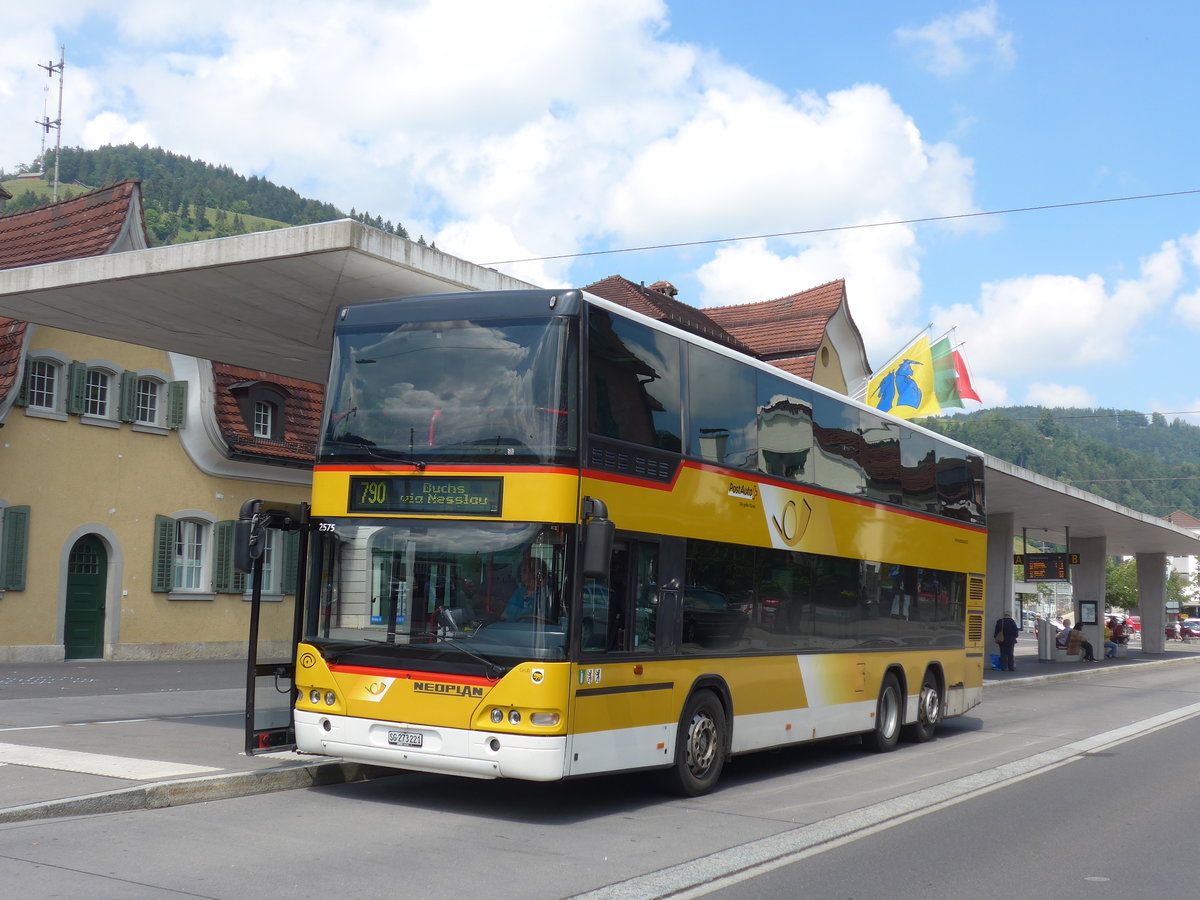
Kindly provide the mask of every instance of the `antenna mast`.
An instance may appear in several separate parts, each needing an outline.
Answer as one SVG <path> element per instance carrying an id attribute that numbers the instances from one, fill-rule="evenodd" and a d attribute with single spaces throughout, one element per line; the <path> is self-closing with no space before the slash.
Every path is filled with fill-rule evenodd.
<path id="1" fill-rule="evenodd" d="M 58 116 L 53 122 L 45 114 L 42 120 L 34 122 L 43 128 L 43 162 L 45 137 L 53 127 L 56 131 L 56 152 L 53 183 L 53 201 L 57 203 L 59 192 L 59 160 L 61 153 L 61 135 L 63 88 L 63 75 L 65 67 L 65 45 L 60 45 L 60 61 L 56 64 L 51 61 L 44 65 L 38 65 L 46 71 L 49 78 L 58 73 L 59 81 Z"/>

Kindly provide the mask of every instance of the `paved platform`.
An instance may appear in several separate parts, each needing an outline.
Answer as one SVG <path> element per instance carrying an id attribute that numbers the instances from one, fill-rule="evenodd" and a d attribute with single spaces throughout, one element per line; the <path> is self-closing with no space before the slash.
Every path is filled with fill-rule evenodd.
<path id="1" fill-rule="evenodd" d="M 0 823 L 175 805 L 392 775 L 395 771 L 284 752 L 250 756 L 244 754 L 245 667 L 242 661 L 94 662 L 46 664 L 0 664 Z M 985 668 L 985 689 L 1049 679 L 1085 677 L 1148 666 L 1200 661 L 1200 644 L 1170 644 L 1163 654 L 1144 654 L 1135 647 L 1127 658 L 1090 664 L 1039 662 L 1033 636 L 1018 642 L 1014 673 Z"/>

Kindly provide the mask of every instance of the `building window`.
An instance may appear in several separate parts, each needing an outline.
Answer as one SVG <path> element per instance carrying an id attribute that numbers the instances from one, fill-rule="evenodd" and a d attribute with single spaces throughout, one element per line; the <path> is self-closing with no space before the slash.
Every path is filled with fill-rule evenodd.
<path id="1" fill-rule="evenodd" d="M 289 394 L 285 389 L 272 383 L 257 381 L 245 381 L 229 385 L 228 390 L 237 404 L 247 431 L 254 439 L 280 441 L 285 439 L 285 419 Z"/>
<path id="2" fill-rule="evenodd" d="M 200 591 L 204 584 L 203 580 L 207 523 L 190 520 L 176 521 L 175 551 L 172 586 L 175 591 Z"/>
<path id="3" fill-rule="evenodd" d="M 152 590 L 169 593 L 169 599 L 214 599 L 213 550 L 213 520 L 205 513 L 197 511 L 184 511 L 175 517 L 155 516 L 155 538 L 152 568 Z"/>
<path id="4" fill-rule="evenodd" d="M 141 424 L 156 425 L 160 424 L 161 394 L 162 383 L 152 378 L 138 378 L 136 382 L 134 421 Z"/>
<path id="5" fill-rule="evenodd" d="M 253 433 L 256 438 L 273 439 L 273 425 L 275 418 L 275 408 L 273 404 L 257 399 L 254 403 Z"/>
<path id="6" fill-rule="evenodd" d="M 59 366 L 46 360 L 32 360 L 29 365 L 26 386 L 27 407 L 48 410 L 57 410 Z"/>
<path id="7" fill-rule="evenodd" d="M 89 369 L 86 374 L 83 415 L 105 418 L 109 417 L 110 405 L 110 393 L 111 375 L 107 372 L 97 369 Z"/>
<path id="8" fill-rule="evenodd" d="M 151 369 L 144 369 L 136 372 L 126 371 L 121 375 L 120 388 L 120 420 L 132 424 L 135 431 L 163 434 L 183 426 L 186 412 L 187 383 L 183 381 L 172 382 L 166 373 Z"/>

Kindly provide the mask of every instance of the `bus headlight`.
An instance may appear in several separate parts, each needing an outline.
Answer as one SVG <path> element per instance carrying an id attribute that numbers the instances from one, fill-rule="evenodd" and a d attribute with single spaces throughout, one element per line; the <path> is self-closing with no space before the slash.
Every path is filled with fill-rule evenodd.
<path id="1" fill-rule="evenodd" d="M 324 695 L 324 700 L 326 704 L 332 706 L 336 701 L 336 694 L 332 691 L 326 691 Z"/>
<path id="2" fill-rule="evenodd" d="M 508 720 L 511 725 L 518 725 L 521 721 L 521 712 L 515 709 L 511 709 L 508 714 Z"/>
<path id="3" fill-rule="evenodd" d="M 310 690 L 309 697 L 310 704 L 317 705 L 321 702 L 321 693 L 318 689 L 314 689 Z"/>
<path id="4" fill-rule="evenodd" d="M 493 708 L 491 711 L 490 716 L 492 723 L 499 724 L 503 722 L 504 714 L 500 708 Z"/>
<path id="5" fill-rule="evenodd" d="M 559 712 L 537 712 L 530 715 L 530 724 L 537 726 L 552 727 L 558 725 L 560 720 Z"/>

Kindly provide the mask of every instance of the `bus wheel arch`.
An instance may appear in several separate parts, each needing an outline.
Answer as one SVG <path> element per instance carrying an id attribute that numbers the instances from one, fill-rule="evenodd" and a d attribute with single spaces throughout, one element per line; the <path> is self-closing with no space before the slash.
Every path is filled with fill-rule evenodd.
<path id="1" fill-rule="evenodd" d="M 934 663 L 927 667 L 922 679 L 917 705 L 917 717 L 914 721 L 904 726 L 902 730 L 903 737 L 909 741 L 918 743 L 930 741 L 934 736 L 938 725 L 942 720 L 945 708 L 945 686 L 944 674 L 938 664 Z"/>
<path id="2" fill-rule="evenodd" d="M 699 796 L 710 792 L 718 781 L 730 751 L 731 737 L 732 709 L 727 686 L 721 680 L 701 679 L 694 684 L 684 705 L 677 728 L 674 762 L 664 773 L 664 786 L 672 793 L 684 796 Z"/>
<path id="3" fill-rule="evenodd" d="M 864 747 L 875 752 L 889 752 L 896 747 L 902 730 L 906 692 L 903 687 L 903 676 L 894 668 L 888 668 L 881 681 L 876 706 L 873 729 L 863 734 L 862 739 Z"/>

